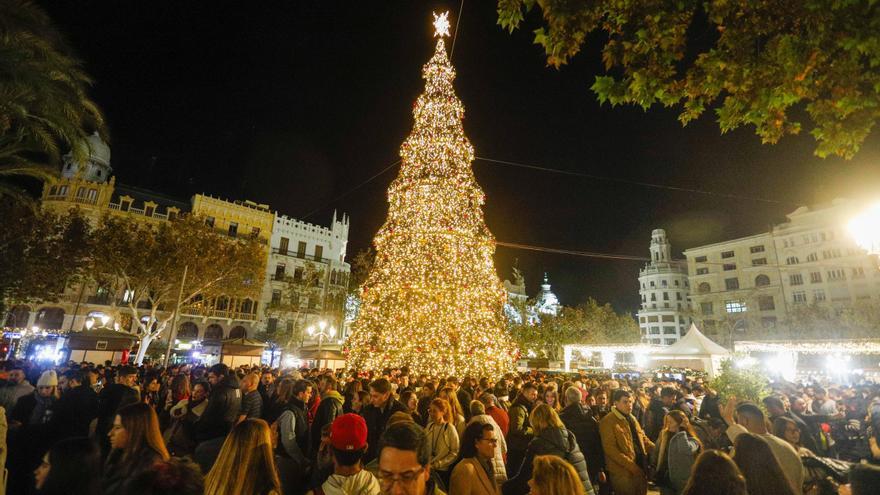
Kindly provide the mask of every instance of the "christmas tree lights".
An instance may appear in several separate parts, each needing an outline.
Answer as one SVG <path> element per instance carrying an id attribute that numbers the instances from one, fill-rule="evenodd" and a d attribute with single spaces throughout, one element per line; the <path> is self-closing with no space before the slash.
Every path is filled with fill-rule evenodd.
<path id="1" fill-rule="evenodd" d="M 495 241 L 484 222 L 482 208 L 484 197 L 471 168 L 474 152 L 463 131 L 464 108 L 451 86 L 456 73 L 447 56 L 443 37 L 449 35 L 448 15 L 435 16 L 435 34 L 438 38 L 434 55 L 422 69 L 426 88 L 414 104 L 414 128 L 399 150 L 402 160 L 400 172 L 388 189 L 389 213 L 386 222 L 374 238 L 376 261 L 361 290 L 361 307 L 346 347 L 348 367 L 365 370 L 408 367 L 412 373 L 436 376 L 497 376 L 512 370 L 517 355 L 515 346 L 506 330 L 503 309 L 507 296 L 495 271 L 493 259 Z"/>

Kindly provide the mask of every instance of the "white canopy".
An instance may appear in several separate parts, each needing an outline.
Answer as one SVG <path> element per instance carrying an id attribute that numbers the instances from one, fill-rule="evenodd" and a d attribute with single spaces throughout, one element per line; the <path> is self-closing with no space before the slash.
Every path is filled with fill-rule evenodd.
<path id="1" fill-rule="evenodd" d="M 729 356 L 729 351 L 711 340 L 699 331 L 695 324 L 692 324 L 687 334 L 675 343 L 667 347 L 657 349 L 649 355 L 652 360 L 673 360 L 675 365 L 688 365 L 687 361 L 699 360 L 705 370 L 712 378 L 720 367 L 722 359 Z"/>

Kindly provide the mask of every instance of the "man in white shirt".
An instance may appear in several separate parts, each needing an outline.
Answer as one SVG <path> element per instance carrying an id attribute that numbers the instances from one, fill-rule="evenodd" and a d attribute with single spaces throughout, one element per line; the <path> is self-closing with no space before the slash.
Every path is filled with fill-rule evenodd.
<path id="1" fill-rule="evenodd" d="M 721 411 L 722 419 L 727 422 L 728 426 L 726 433 L 730 440 L 735 443 L 736 436 L 748 432 L 758 435 L 768 443 L 796 494 L 803 494 L 804 469 L 799 456 L 793 447 L 787 442 L 769 433 L 766 428 L 766 421 L 763 411 L 756 405 L 748 402 L 737 405 L 736 397 L 731 397 Z M 736 420 L 734 423 L 734 410 L 736 414 Z"/>

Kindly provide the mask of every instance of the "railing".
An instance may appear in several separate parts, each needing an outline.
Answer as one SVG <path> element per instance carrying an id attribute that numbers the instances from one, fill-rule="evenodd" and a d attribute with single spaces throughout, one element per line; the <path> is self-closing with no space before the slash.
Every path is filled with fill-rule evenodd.
<path id="1" fill-rule="evenodd" d="M 272 248 L 272 254 L 276 254 L 293 258 L 320 263 L 328 264 L 332 261 L 330 258 L 316 257 L 313 255 L 308 255 L 288 250 L 282 250 L 278 248 Z"/>
<path id="2" fill-rule="evenodd" d="M 109 209 L 114 210 L 118 210 L 120 209 L 120 205 L 115 203 L 109 203 L 108 205 Z"/>
<path id="3" fill-rule="evenodd" d="M 81 197 L 74 197 L 74 202 L 85 204 L 93 204 L 93 205 L 97 203 L 97 198 Z"/>
<path id="4" fill-rule="evenodd" d="M 238 312 L 229 310 L 221 310 L 209 308 L 183 307 L 185 308 L 181 308 L 181 314 L 189 316 L 199 316 L 237 320 L 254 321 L 258 318 L 255 313 Z"/>
<path id="5" fill-rule="evenodd" d="M 130 207 L 128 211 L 132 213 L 143 215 L 144 215 L 145 211 L 144 209 L 137 209 L 139 208 Z"/>

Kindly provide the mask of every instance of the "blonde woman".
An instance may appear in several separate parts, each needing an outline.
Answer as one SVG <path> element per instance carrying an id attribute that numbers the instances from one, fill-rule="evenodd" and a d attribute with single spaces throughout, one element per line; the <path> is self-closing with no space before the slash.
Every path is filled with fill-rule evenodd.
<path id="1" fill-rule="evenodd" d="M 535 457 L 533 462 L 532 477 L 528 481 L 529 495 L 583 495 L 583 486 L 576 470 L 567 462 L 554 455 L 544 455 Z"/>
<path id="2" fill-rule="evenodd" d="M 218 456 L 217 460 L 205 479 L 205 495 L 281 495 L 281 487 L 274 461 L 269 426 L 265 421 L 257 419 L 248 419 L 235 426 L 225 441 Z"/>
<path id="3" fill-rule="evenodd" d="M 659 448 L 655 450 L 657 457 L 656 463 L 657 468 L 655 481 L 660 489 L 661 495 L 678 495 L 682 493 L 690 476 L 693 464 L 702 447 L 702 445 L 686 415 L 681 410 L 672 410 L 665 415 L 664 426 L 659 437 Z"/>
<path id="4" fill-rule="evenodd" d="M 451 407 L 448 401 L 443 399 L 434 399 L 429 406 L 429 422 L 426 430 L 430 451 L 430 465 L 432 470 L 436 471 L 443 481 L 445 486 L 449 486 L 450 468 L 458 456 L 460 447 L 459 437 L 456 429 L 451 423 L 453 417 Z"/>
<path id="5" fill-rule="evenodd" d="M 446 400 L 451 407 L 453 420 L 450 422 L 455 428 L 460 438 L 462 436 L 466 425 L 463 408 L 458 399 L 455 390 L 451 387 L 444 387 L 439 394 L 439 398 Z"/>
<path id="6" fill-rule="evenodd" d="M 532 472 L 534 459 L 539 456 L 554 456 L 569 464 L 574 468 L 580 483 L 580 492 L 589 495 L 593 495 L 594 491 L 588 475 L 588 467 L 584 456 L 580 450 L 574 434 L 566 429 L 555 410 L 546 404 L 539 404 L 532 411 L 528 418 L 534 433 L 534 438 L 530 441 L 518 473 L 503 486 L 503 495 L 525 495 L 530 492 L 528 482 L 533 476 Z"/>

